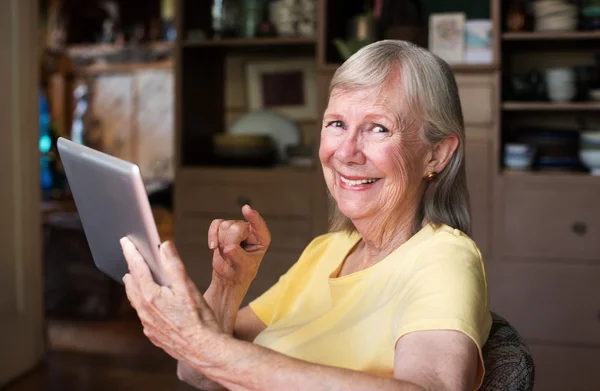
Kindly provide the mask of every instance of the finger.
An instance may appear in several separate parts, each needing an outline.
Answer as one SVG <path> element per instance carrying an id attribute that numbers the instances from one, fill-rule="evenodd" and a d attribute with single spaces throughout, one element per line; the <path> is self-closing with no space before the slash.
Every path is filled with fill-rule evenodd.
<path id="1" fill-rule="evenodd" d="M 253 230 L 260 240 L 262 244 L 269 244 L 271 237 L 267 224 L 258 211 L 254 210 L 248 205 L 244 205 L 242 208 L 242 213 L 244 217 L 250 224 Z"/>
<path id="2" fill-rule="evenodd" d="M 230 220 L 226 220 L 221 223 L 218 228 L 218 242 L 217 246 L 221 248 L 223 248 L 223 243 L 227 234 L 229 227 L 235 222 Z"/>
<path id="3" fill-rule="evenodd" d="M 160 288 L 155 282 L 149 268 L 141 254 L 130 240 L 126 238 L 122 238 L 120 242 L 126 259 L 128 264 L 131 276 L 135 281 L 142 297 L 145 301 L 149 301 Z"/>
<path id="4" fill-rule="evenodd" d="M 151 282 L 154 283 L 151 273 L 143 257 L 132 242 L 127 238 L 122 238 L 120 242 L 121 246 L 131 274 L 138 285 L 139 288 Z"/>
<path id="5" fill-rule="evenodd" d="M 239 245 L 243 241 L 247 239 L 250 233 L 250 224 L 245 222 L 236 222 L 230 226 L 222 243 L 223 248 L 225 248 L 229 245 Z"/>
<path id="6" fill-rule="evenodd" d="M 123 282 L 125 286 L 126 295 L 131 305 L 136 311 L 141 307 L 139 291 L 136 283 L 131 274 L 127 273 L 123 278 Z"/>
<path id="7" fill-rule="evenodd" d="M 219 227 L 224 220 L 222 219 L 216 219 L 211 222 L 211 223 L 209 227 L 208 234 L 208 243 L 209 249 L 213 250 L 217 248 L 218 240 L 218 233 Z"/>
<path id="8" fill-rule="evenodd" d="M 171 288 L 182 291 L 188 291 L 188 276 L 183 263 L 173 242 L 168 241 L 161 244 L 160 249 L 162 263 L 171 280 Z"/>

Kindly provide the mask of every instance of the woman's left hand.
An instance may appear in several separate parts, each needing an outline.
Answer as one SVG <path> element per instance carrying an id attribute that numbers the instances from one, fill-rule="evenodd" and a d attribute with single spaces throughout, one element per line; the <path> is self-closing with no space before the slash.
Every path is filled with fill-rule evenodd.
<path id="1" fill-rule="evenodd" d="M 219 366 L 223 361 L 223 349 L 219 348 L 219 343 L 224 339 L 217 337 L 225 336 L 212 311 L 187 274 L 184 266 L 172 242 L 166 242 L 161 245 L 160 252 L 162 266 L 169 275 L 171 286 L 167 287 L 156 284 L 143 257 L 132 242 L 126 238 L 122 238 L 121 244 L 130 272 L 123 278 L 128 299 L 136 311 L 142 323 L 145 335 L 158 347 L 162 349 L 175 359 L 193 363 L 198 367 Z"/>

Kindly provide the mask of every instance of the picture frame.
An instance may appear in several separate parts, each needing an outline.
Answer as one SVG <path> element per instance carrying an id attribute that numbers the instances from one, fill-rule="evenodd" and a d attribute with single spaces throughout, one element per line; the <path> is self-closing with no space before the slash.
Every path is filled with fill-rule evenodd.
<path id="1" fill-rule="evenodd" d="M 450 64 L 459 64 L 464 62 L 465 40 L 465 31 L 466 17 L 465 13 L 440 13 L 438 14 L 431 14 L 429 20 L 429 50 Z"/>
<path id="2" fill-rule="evenodd" d="M 265 110 L 272 110 L 287 115 L 296 120 L 313 120 L 317 119 L 316 74 L 316 66 L 314 60 L 301 58 L 293 59 L 266 61 L 251 61 L 246 64 L 246 72 L 248 107 L 250 111 Z"/>

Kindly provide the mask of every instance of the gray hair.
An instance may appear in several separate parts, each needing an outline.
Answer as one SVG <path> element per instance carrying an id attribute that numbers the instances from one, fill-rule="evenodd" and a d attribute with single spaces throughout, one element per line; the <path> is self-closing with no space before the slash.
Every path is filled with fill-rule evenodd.
<path id="1" fill-rule="evenodd" d="M 339 67 L 334 75 L 329 88 L 330 95 L 334 90 L 345 91 L 373 88 L 384 90 L 395 72 L 400 74 L 403 106 L 420 125 L 420 139 L 427 145 L 433 146 L 448 136 L 456 136 L 459 141 L 458 147 L 445 168 L 433 181 L 429 182 L 413 224 L 414 233 L 420 229 L 424 221 L 436 225 L 445 224 L 470 235 L 471 231 L 471 220 L 469 196 L 467 186 L 465 164 L 465 136 L 463 116 L 455 78 L 449 65 L 439 57 L 426 50 L 408 42 L 395 40 L 381 40 L 362 48 Z M 350 219 L 343 215 L 333 202 L 330 221 L 330 230 L 357 231 Z"/>

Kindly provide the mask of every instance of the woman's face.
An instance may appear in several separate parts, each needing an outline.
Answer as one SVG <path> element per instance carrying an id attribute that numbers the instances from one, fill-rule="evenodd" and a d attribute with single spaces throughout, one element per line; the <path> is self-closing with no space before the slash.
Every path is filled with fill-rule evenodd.
<path id="1" fill-rule="evenodd" d="M 397 215 L 398 209 L 416 207 L 419 201 L 425 164 L 425 149 L 420 139 L 418 124 L 410 119 L 399 106 L 401 91 L 390 89 L 379 94 L 374 90 L 365 89 L 354 91 L 333 91 L 324 115 L 319 155 L 327 185 L 341 212 L 353 221 L 366 219 L 385 220 L 391 216 Z"/>

